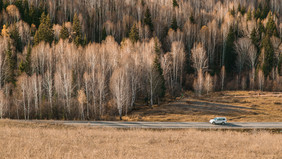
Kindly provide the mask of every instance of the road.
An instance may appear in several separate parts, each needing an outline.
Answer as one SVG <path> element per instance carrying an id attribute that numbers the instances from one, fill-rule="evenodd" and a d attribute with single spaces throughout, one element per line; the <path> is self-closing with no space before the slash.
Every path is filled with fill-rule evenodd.
<path id="1" fill-rule="evenodd" d="M 44 121 L 43 121 L 32 120 L 27 122 L 43 123 L 56 124 L 60 124 L 78 126 L 88 126 L 99 127 L 104 128 L 102 127 L 119 128 L 133 128 L 164 129 L 183 129 L 187 128 L 206 129 L 282 129 L 282 122 L 237 122 L 227 123 L 224 125 L 213 125 L 207 122 L 134 122 L 112 121 L 46 121 L 48 120 Z"/>

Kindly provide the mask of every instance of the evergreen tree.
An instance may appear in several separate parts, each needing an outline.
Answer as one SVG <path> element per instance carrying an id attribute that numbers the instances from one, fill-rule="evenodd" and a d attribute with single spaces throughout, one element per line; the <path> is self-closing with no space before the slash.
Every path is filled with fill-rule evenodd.
<path id="1" fill-rule="evenodd" d="M 142 6 L 145 6 L 145 2 L 146 1 L 142 0 L 141 1 Z"/>
<path id="2" fill-rule="evenodd" d="M 194 24 L 195 24 L 195 20 L 193 14 L 191 14 L 191 16 L 189 18 L 190 22 Z"/>
<path id="3" fill-rule="evenodd" d="M 83 42 L 82 41 L 82 46 L 86 46 L 88 42 L 87 39 L 86 35 L 84 35 Z"/>
<path id="4" fill-rule="evenodd" d="M 261 58 L 265 60 L 260 62 L 263 64 L 262 67 L 263 71 L 265 76 L 267 77 L 272 70 L 272 69 L 275 64 L 274 54 L 274 50 L 272 44 L 270 40 L 270 36 L 267 34 L 263 40 L 262 43 L 262 50 L 264 50 L 264 58 Z"/>
<path id="5" fill-rule="evenodd" d="M 69 34 L 68 30 L 65 26 L 65 24 L 63 24 L 61 31 L 60 29 L 60 33 L 59 37 L 64 40 L 69 38 Z"/>
<path id="6" fill-rule="evenodd" d="M 234 18 L 235 14 L 235 10 L 234 5 L 230 12 L 230 13 Z"/>
<path id="7" fill-rule="evenodd" d="M 177 21 L 175 16 L 174 15 L 171 25 L 171 27 L 175 32 L 178 28 Z"/>
<path id="8" fill-rule="evenodd" d="M 260 20 L 258 24 L 258 30 L 259 38 L 261 41 L 263 34 L 264 32 L 265 34 L 265 30 L 264 26 Z"/>
<path id="9" fill-rule="evenodd" d="M 19 34 L 18 28 L 17 28 L 15 24 L 10 31 L 9 33 L 10 37 L 13 41 L 13 45 L 16 49 L 16 51 L 21 52 L 22 52 L 22 43 L 21 38 Z"/>
<path id="10" fill-rule="evenodd" d="M 263 6 L 265 7 L 262 9 L 261 15 L 261 19 L 265 19 L 270 11 L 269 2 L 266 1 L 265 3 L 267 3 Z"/>
<path id="11" fill-rule="evenodd" d="M 74 41 L 77 46 L 81 45 L 83 41 L 82 40 L 82 29 L 79 18 L 78 17 L 77 13 L 74 14 L 73 23 L 73 35 Z"/>
<path id="12" fill-rule="evenodd" d="M 278 71 L 280 74 L 281 77 L 282 75 L 282 55 L 281 53 L 279 58 L 278 65 Z"/>
<path id="13" fill-rule="evenodd" d="M 13 3 L 18 9 L 22 18 L 24 17 L 24 13 L 23 2 L 22 0 L 15 0 Z"/>
<path id="14" fill-rule="evenodd" d="M 271 38 L 271 36 L 275 36 L 278 37 L 279 35 L 278 36 L 278 31 L 276 27 L 275 23 L 272 17 L 272 15 L 268 20 L 267 24 L 266 25 L 266 34 L 268 34 Z"/>
<path id="15" fill-rule="evenodd" d="M 40 21 L 41 22 L 38 29 L 35 34 L 34 39 L 34 43 L 35 45 L 39 44 L 42 41 L 44 41 L 50 44 L 51 44 L 54 38 L 54 33 L 53 33 L 51 21 L 49 15 L 46 16 L 45 13 L 42 13 L 42 15 Z"/>
<path id="16" fill-rule="evenodd" d="M 236 53 L 234 49 L 234 47 L 235 35 L 233 27 L 230 27 L 229 30 L 229 32 L 227 36 L 225 51 L 225 57 L 224 61 L 226 69 L 227 74 L 228 73 L 230 73 L 234 72 L 236 57 Z"/>
<path id="17" fill-rule="evenodd" d="M 27 0 L 24 0 L 23 3 L 24 12 L 23 15 L 22 19 L 29 24 L 31 24 L 31 22 L 29 10 L 29 5 Z"/>
<path id="18" fill-rule="evenodd" d="M 102 37 L 101 41 L 104 41 L 106 39 L 107 35 L 105 27 L 104 27 L 102 31 Z"/>
<path id="19" fill-rule="evenodd" d="M 157 85 L 155 94 L 157 98 L 163 98 L 165 95 L 166 88 L 165 85 L 165 80 L 163 74 L 163 70 L 161 66 L 160 59 L 161 50 L 157 39 L 156 37 L 155 44 L 155 50 L 156 56 L 154 60 L 154 71 L 157 75 L 157 83 L 156 83 Z"/>
<path id="20" fill-rule="evenodd" d="M 240 3 L 238 4 L 237 13 L 241 12 L 241 4 Z"/>
<path id="21" fill-rule="evenodd" d="M 257 50 L 259 49 L 259 45 L 260 39 L 258 38 L 260 38 L 255 28 L 254 27 L 251 33 L 251 37 L 252 43 L 256 46 Z"/>
<path id="22" fill-rule="evenodd" d="M 22 74 L 25 70 L 25 64 L 23 60 L 22 59 L 19 65 L 19 69 Z"/>
<path id="23" fill-rule="evenodd" d="M 0 11 L 2 11 L 3 7 L 3 0 L 0 0 Z"/>
<path id="24" fill-rule="evenodd" d="M 14 51 L 13 51 L 10 43 L 8 43 L 8 46 L 6 52 L 6 61 L 8 62 L 7 67 L 7 71 L 6 69 L 5 75 L 6 79 L 5 77 L 7 83 L 13 83 L 15 86 L 16 81 L 16 77 L 15 72 L 17 61 L 16 62 L 17 57 L 15 52 L 14 54 Z"/>
<path id="25" fill-rule="evenodd" d="M 254 16 L 256 20 L 257 19 L 260 19 L 261 17 L 261 11 L 259 7 L 255 12 Z"/>
<path id="26" fill-rule="evenodd" d="M 144 22 L 146 26 L 147 25 L 148 25 L 150 29 L 150 30 L 152 33 L 154 29 L 151 17 L 151 14 L 149 8 L 147 7 L 145 14 Z"/>
<path id="27" fill-rule="evenodd" d="M 139 32 L 135 24 L 134 24 L 131 29 L 129 35 L 129 39 L 134 43 L 138 41 L 139 39 Z"/>
<path id="28" fill-rule="evenodd" d="M 252 14 L 250 8 L 247 13 L 247 21 L 248 21 L 252 20 Z"/>
<path id="29" fill-rule="evenodd" d="M 173 0 L 173 7 L 179 7 L 179 5 L 177 1 L 178 0 Z"/>
<path id="30" fill-rule="evenodd" d="M 29 45 L 28 45 L 26 58 L 24 66 L 24 71 L 25 71 L 27 75 L 31 76 L 32 74 L 31 59 L 31 55 L 32 47 Z"/>
<path id="31" fill-rule="evenodd" d="M 244 5 L 241 9 L 241 13 L 240 11 L 241 15 L 245 15 L 246 11 L 246 7 Z"/>

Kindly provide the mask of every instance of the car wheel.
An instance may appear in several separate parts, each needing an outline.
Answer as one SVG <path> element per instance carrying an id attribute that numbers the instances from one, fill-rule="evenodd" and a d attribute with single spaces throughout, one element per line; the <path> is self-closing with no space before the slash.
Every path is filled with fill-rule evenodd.
<path id="1" fill-rule="evenodd" d="M 222 122 L 222 126 L 223 125 L 226 123 Z"/>
<path id="2" fill-rule="evenodd" d="M 212 122 L 213 125 L 215 125 L 215 122 Z"/>

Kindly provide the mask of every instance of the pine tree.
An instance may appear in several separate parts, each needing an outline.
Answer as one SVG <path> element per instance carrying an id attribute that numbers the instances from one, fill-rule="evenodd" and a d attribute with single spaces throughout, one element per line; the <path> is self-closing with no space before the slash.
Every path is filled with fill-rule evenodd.
<path id="1" fill-rule="evenodd" d="M 21 52 L 22 52 L 22 44 L 21 37 L 20 37 L 18 29 L 16 25 L 14 25 L 10 31 L 9 33 L 10 37 L 13 41 L 13 46 L 15 46 L 16 50 L 16 51 Z"/>
<path id="2" fill-rule="evenodd" d="M 254 16 L 256 20 L 257 19 L 260 19 L 261 17 L 261 11 L 259 7 L 255 12 Z"/>
<path id="3" fill-rule="evenodd" d="M 177 1 L 178 0 L 173 0 L 173 7 L 179 7 L 179 5 Z"/>
<path id="4" fill-rule="evenodd" d="M 154 29 L 151 17 L 151 14 L 149 8 L 147 7 L 145 14 L 144 22 L 146 26 L 147 25 L 148 25 L 150 29 L 150 30 L 152 33 Z"/>
<path id="5" fill-rule="evenodd" d="M 263 40 L 262 43 L 262 47 L 264 51 L 264 61 L 261 61 L 262 64 L 263 62 L 262 68 L 265 76 L 267 77 L 271 71 L 275 63 L 274 54 L 274 50 L 272 44 L 270 40 L 270 36 L 267 34 Z"/>
<path id="6" fill-rule="evenodd" d="M 134 24 L 131 29 L 129 35 L 129 39 L 134 43 L 138 41 L 139 39 L 139 32 L 135 24 Z"/>
<path id="7" fill-rule="evenodd" d="M 266 4 L 264 4 L 264 8 L 262 10 L 261 15 L 261 19 L 265 19 L 270 11 L 269 2 L 266 2 Z"/>
<path id="8" fill-rule="evenodd" d="M 6 52 L 6 59 L 8 63 L 7 66 L 7 72 L 6 70 L 5 75 L 6 79 L 5 77 L 7 83 L 13 83 L 15 86 L 16 81 L 16 77 L 15 72 L 17 61 L 16 62 L 17 57 L 13 50 L 12 51 L 11 45 L 9 42 L 8 45 Z"/>
<path id="9" fill-rule="evenodd" d="M 261 21 L 259 21 L 258 28 L 259 39 L 261 40 L 262 38 L 263 33 L 265 33 L 265 28 Z"/>
<path id="10" fill-rule="evenodd" d="M 87 38 L 85 34 L 83 40 L 82 45 L 83 47 L 87 45 L 88 41 L 87 42 Z"/>
<path id="11" fill-rule="evenodd" d="M 24 67 L 24 71 L 25 71 L 27 75 L 31 76 L 32 74 L 31 59 L 31 54 L 32 48 L 29 44 L 27 48 L 27 53 L 25 62 Z"/>
<path id="12" fill-rule="evenodd" d="M 40 20 L 40 24 L 38 29 L 35 34 L 34 39 L 34 44 L 36 45 L 40 43 L 42 41 L 44 41 L 50 44 L 51 44 L 54 38 L 54 33 L 53 33 L 51 21 L 49 15 L 46 16 L 43 12 Z"/>
<path id="13" fill-rule="evenodd" d="M 22 19 L 29 24 L 31 24 L 30 16 L 28 15 L 30 15 L 29 10 L 29 5 L 27 0 L 24 0 L 23 3 L 24 13 Z"/>
<path id="14" fill-rule="evenodd" d="M 281 53 L 279 58 L 278 65 L 278 71 L 281 77 L 282 75 L 282 55 Z"/>
<path id="15" fill-rule="evenodd" d="M 68 30 L 65 26 L 65 24 L 63 24 L 61 31 L 60 29 L 60 33 L 59 37 L 64 40 L 69 38 L 69 34 Z"/>
<path id="16" fill-rule="evenodd" d="M 244 15 L 246 12 L 246 7 L 244 5 L 241 9 L 241 12 L 240 10 L 241 15 Z"/>
<path id="17" fill-rule="evenodd" d="M 101 41 L 107 40 L 106 39 L 107 35 L 105 27 L 104 27 L 102 31 L 102 37 Z"/>
<path id="18" fill-rule="evenodd" d="M 237 13 L 241 12 L 241 5 L 240 2 L 237 9 Z"/>
<path id="19" fill-rule="evenodd" d="M 191 16 L 189 18 L 190 22 L 194 24 L 195 24 L 195 20 L 193 14 L 191 14 Z"/>
<path id="20" fill-rule="evenodd" d="M 157 86 L 156 93 L 155 93 L 158 99 L 159 98 L 163 98 L 165 95 L 166 88 L 165 86 L 165 82 L 163 74 L 163 70 L 161 66 L 160 59 L 161 51 L 157 38 L 155 38 L 155 50 L 156 56 L 154 60 L 154 70 L 157 74 L 158 78 L 159 81 Z"/>
<path id="21" fill-rule="evenodd" d="M 234 5 L 230 12 L 230 13 L 234 18 L 235 14 L 235 10 Z"/>
<path id="22" fill-rule="evenodd" d="M 255 48 L 259 49 L 259 43 L 260 41 L 259 36 L 255 28 L 253 28 L 253 30 L 251 32 L 251 37 L 252 43 L 257 47 Z"/>
<path id="23" fill-rule="evenodd" d="M 175 32 L 178 28 L 177 21 L 175 16 L 174 15 L 171 25 L 171 27 Z"/>
<path id="24" fill-rule="evenodd" d="M 22 18 L 25 16 L 24 14 L 23 1 L 21 0 L 15 0 L 13 3 L 18 9 Z"/>
<path id="25" fill-rule="evenodd" d="M 25 64 L 23 60 L 22 59 L 19 65 L 19 69 L 22 74 L 25 70 Z"/>
<path id="26" fill-rule="evenodd" d="M 234 48 L 235 35 L 233 27 L 230 27 L 229 30 L 229 32 L 227 36 L 225 52 L 225 57 L 224 61 L 226 69 L 226 72 L 229 73 L 234 72 L 235 63 L 236 55 Z"/>
<path id="27" fill-rule="evenodd" d="M 0 11 L 2 11 L 3 7 L 3 0 L 0 0 Z"/>
<path id="28" fill-rule="evenodd" d="M 250 8 L 247 13 L 247 21 L 248 21 L 252 20 L 252 13 Z"/>
<path id="29" fill-rule="evenodd" d="M 157 84 L 156 82 L 157 86 L 156 89 L 155 94 L 157 98 L 163 98 L 165 95 L 166 88 L 165 86 L 165 82 L 163 74 L 163 70 L 161 66 L 160 59 L 156 56 L 154 60 L 154 72 L 156 72 L 157 76 L 158 80 L 157 78 Z"/>
<path id="30" fill-rule="evenodd" d="M 73 23 L 73 34 L 74 42 L 77 46 L 81 45 L 83 41 L 82 40 L 82 31 L 80 21 L 78 17 L 77 13 L 74 14 Z"/>
<path id="31" fill-rule="evenodd" d="M 268 34 L 271 38 L 271 36 L 275 36 L 278 37 L 279 35 L 278 36 L 278 31 L 276 27 L 275 23 L 272 17 L 272 15 L 268 20 L 267 24 L 266 25 L 266 34 Z"/>

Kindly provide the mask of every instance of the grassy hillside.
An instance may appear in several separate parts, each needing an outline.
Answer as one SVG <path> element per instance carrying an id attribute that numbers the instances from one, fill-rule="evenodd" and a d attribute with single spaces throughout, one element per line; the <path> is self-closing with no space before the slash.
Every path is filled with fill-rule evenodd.
<path id="1" fill-rule="evenodd" d="M 194 95 L 192 92 L 187 92 L 183 98 L 177 98 L 176 101 L 172 101 L 165 104 L 159 106 L 147 107 L 137 107 L 138 110 L 127 116 L 123 118 L 124 120 L 133 121 L 188 121 L 207 122 L 208 120 L 217 116 L 223 116 L 227 117 L 228 121 L 237 122 L 275 122 L 282 121 L 282 93 L 269 92 L 247 91 L 226 91 L 224 92 L 217 92 L 207 95 L 199 97 Z"/>

